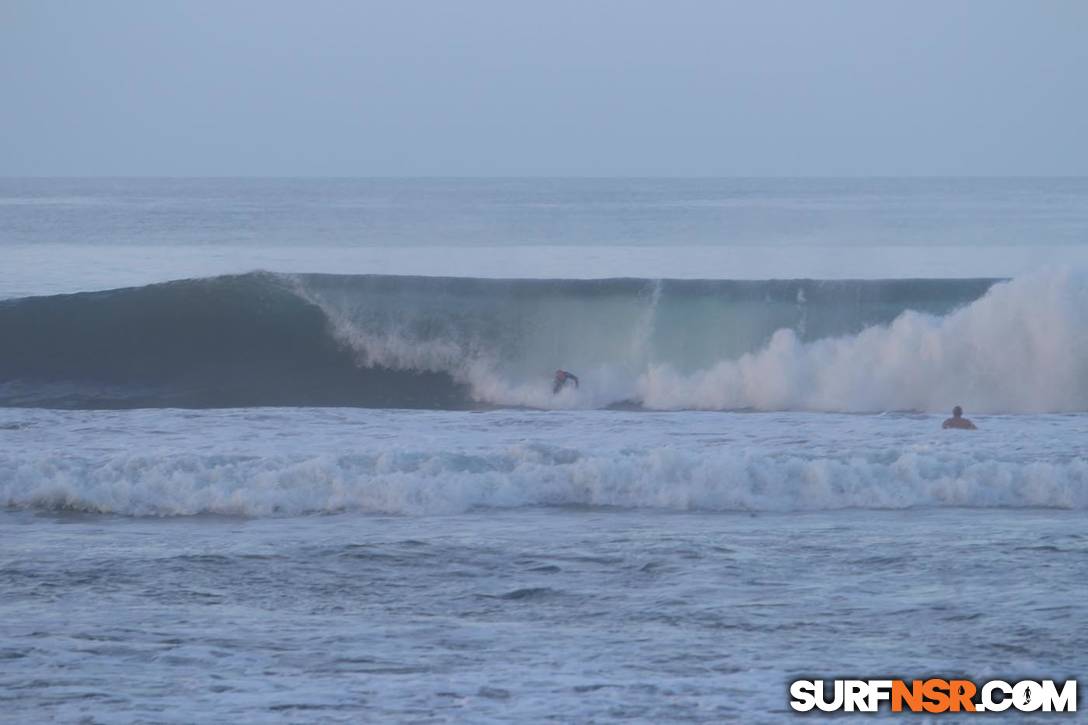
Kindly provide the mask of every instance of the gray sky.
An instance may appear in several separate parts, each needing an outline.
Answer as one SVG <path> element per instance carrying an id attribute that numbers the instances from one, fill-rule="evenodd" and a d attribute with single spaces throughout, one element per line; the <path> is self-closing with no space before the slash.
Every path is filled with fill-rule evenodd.
<path id="1" fill-rule="evenodd" d="M 1088 2 L 1077 0 L 790 1 L 588 0 L 330 1 L 0 0 L 0 175 L 669 175 L 1088 175 Z"/>

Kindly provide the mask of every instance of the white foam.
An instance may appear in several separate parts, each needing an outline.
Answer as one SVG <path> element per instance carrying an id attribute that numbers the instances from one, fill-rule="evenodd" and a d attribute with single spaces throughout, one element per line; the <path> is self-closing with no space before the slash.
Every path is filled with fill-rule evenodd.
<path id="1" fill-rule="evenodd" d="M 639 379 L 637 398 L 652 408 L 675 408 L 849 411 L 914 410 L 935 412 L 948 409 L 953 401 L 982 412 L 1088 411 L 1088 288 L 1083 277 L 1064 270 L 1036 274 L 994 286 L 983 298 L 945 317 L 906 312 L 888 326 L 875 326 L 853 336 L 802 343 L 792 330 L 778 330 L 766 348 L 689 375 L 681 375 L 666 365 L 653 368 Z"/>
<path id="2" fill-rule="evenodd" d="M 172 516 L 210 513 L 261 517 L 349 511 L 409 515 L 453 514 L 481 507 L 596 506 L 694 511 L 816 511 L 848 508 L 969 507 L 1049 507 L 1088 510 L 1088 460 L 1082 454 L 1085 416 L 983 419 L 979 433 L 940 432 L 938 417 L 884 416 L 604 413 L 419 413 L 289 409 L 278 411 L 19 412 L 25 427 L 8 431 L 8 447 L 0 447 L 0 503 L 17 508 L 90 511 L 137 516 Z M 48 443 L 36 428 L 49 424 L 56 438 Z"/>
<path id="3" fill-rule="evenodd" d="M 195 455 L 160 458 L 131 457 L 92 462 L 4 461 L 0 500 L 13 507 L 163 516 L 213 514 L 264 516 L 349 511 L 419 515 L 457 513 L 480 507 L 502 507 L 578 505 L 701 511 L 807 511 L 850 508 L 900 508 L 923 506 L 1088 508 L 1088 462 L 1011 464 L 938 460 L 908 453 L 888 462 L 733 455 L 694 456 L 664 447 L 616 458 L 537 450 L 527 446 L 487 458 L 401 452 L 365 459 L 349 457 L 272 458 L 254 462 L 203 459 Z"/>

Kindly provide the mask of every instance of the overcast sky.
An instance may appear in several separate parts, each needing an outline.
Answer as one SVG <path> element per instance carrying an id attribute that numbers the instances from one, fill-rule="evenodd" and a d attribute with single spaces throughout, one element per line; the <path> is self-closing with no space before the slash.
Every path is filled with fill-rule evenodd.
<path id="1" fill-rule="evenodd" d="M 1083 0 L 723 1 L 463 0 L 316 1 L 0 0 L 0 175 L 458 175 L 687 176 L 811 175 L 1088 175 L 1088 3 Z"/>

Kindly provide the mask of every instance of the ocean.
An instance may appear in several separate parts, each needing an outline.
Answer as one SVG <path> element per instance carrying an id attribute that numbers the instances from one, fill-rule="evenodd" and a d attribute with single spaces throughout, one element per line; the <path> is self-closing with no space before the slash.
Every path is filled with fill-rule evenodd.
<path id="1" fill-rule="evenodd" d="M 814 678 L 1074 679 L 1088 666 L 1088 275 L 1088 179 L 22 179 L 0 180 L 0 722 L 25 722 L 696 721 L 780 722 L 791 718 L 789 682 Z M 979 431 L 941 430 L 953 405 L 962 405 Z M 574 372 L 580 383 L 552 390 L 556 369 Z"/>

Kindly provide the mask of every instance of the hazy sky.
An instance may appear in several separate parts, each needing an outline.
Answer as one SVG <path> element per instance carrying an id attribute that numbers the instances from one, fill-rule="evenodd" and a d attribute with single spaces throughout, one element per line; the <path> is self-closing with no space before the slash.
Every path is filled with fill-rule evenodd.
<path id="1" fill-rule="evenodd" d="M 0 0 L 0 175 L 740 175 L 1088 175 L 1088 3 L 1083 0 L 725 1 L 461 0 L 320 1 Z"/>

